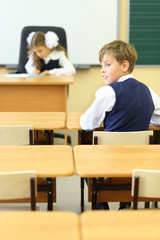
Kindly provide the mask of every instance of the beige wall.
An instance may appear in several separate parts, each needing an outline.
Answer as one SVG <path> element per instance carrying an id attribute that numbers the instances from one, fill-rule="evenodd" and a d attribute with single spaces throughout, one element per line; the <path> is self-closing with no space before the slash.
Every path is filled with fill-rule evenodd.
<path id="1" fill-rule="evenodd" d="M 94 99 L 94 95 L 96 90 L 97 89 L 101 86 L 104 86 L 103 80 L 100 73 L 100 67 L 92 67 L 88 70 L 78 70 L 76 75 L 75 77 L 75 81 L 74 85 L 70 86 L 69 92 L 68 103 L 68 112 L 79 111 L 85 111 L 90 105 Z M 144 83 L 151 88 L 160 96 L 160 67 L 152 67 L 146 66 L 148 67 L 135 67 L 133 74 L 136 79 Z M 128 0 L 120 0 L 120 39 L 127 41 L 127 25 L 128 11 L 127 13 L 128 8 L 127 3 L 128 5 Z"/>

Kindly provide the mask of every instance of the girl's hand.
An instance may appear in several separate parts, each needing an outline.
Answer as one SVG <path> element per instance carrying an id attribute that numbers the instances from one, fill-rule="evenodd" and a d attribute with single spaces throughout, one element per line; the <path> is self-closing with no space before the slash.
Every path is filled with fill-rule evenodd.
<path id="1" fill-rule="evenodd" d="M 40 74 L 40 70 L 36 69 L 34 69 L 32 73 L 33 75 Z"/>
<path id="2" fill-rule="evenodd" d="M 46 70 L 40 73 L 43 75 L 49 75 L 50 74 L 48 70 Z"/>

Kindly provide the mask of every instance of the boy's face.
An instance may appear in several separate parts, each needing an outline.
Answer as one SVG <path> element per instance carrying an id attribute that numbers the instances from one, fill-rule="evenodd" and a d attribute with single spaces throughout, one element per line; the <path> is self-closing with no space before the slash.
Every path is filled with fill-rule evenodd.
<path id="1" fill-rule="evenodd" d="M 101 70 L 102 76 L 104 80 L 105 84 L 107 84 L 107 85 L 115 82 L 118 81 L 119 78 L 129 73 L 126 70 L 126 65 L 128 61 L 125 60 L 122 64 L 118 63 L 116 59 L 110 55 L 105 54 L 102 59 L 101 64 Z M 127 69 L 128 71 L 128 68 Z"/>

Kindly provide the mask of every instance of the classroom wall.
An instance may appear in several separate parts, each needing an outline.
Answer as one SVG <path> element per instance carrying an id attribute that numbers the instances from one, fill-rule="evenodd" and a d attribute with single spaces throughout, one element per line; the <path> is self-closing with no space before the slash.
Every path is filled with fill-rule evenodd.
<path id="1" fill-rule="evenodd" d="M 73 112 L 85 111 L 90 105 L 94 99 L 95 93 L 95 92 L 100 86 L 104 86 L 104 83 L 100 73 L 100 67 L 92 67 L 88 70 L 78 70 L 76 75 L 75 77 L 75 81 L 74 85 L 70 86 L 69 90 L 68 107 L 68 112 Z M 149 87 L 152 88 L 160 97 L 160 67 L 153 67 L 149 66 L 145 67 L 140 67 L 136 66 L 133 72 L 134 77 L 140 81 L 144 83 Z M 128 19 L 128 0 L 120 0 L 120 30 L 119 32 L 121 41 L 122 40 L 127 41 L 127 31 L 128 25 L 127 27 Z M 97 54 L 97 59 L 98 57 L 98 52 Z"/>

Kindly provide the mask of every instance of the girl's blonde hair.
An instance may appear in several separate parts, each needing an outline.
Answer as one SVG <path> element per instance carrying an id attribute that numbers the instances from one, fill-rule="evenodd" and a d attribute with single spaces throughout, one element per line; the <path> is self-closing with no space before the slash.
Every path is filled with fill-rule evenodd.
<path id="1" fill-rule="evenodd" d="M 31 41 L 31 45 L 27 47 L 29 48 L 28 55 L 32 55 L 34 64 L 35 64 L 36 68 L 36 69 L 41 70 L 42 65 L 41 60 L 36 54 L 34 51 L 34 49 L 35 47 L 44 46 L 46 47 L 45 42 L 45 33 L 38 31 L 40 32 L 36 32 L 33 36 Z M 54 48 L 50 50 L 52 50 L 55 49 L 59 51 L 64 51 L 66 56 L 67 57 L 68 57 L 67 54 L 66 49 L 59 44 Z"/>
<path id="2" fill-rule="evenodd" d="M 118 63 L 122 64 L 124 60 L 127 60 L 129 63 L 129 68 L 128 70 L 130 74 L 133 71 L 134 67 L 134 66 L 138 57 L 137 53 L 135 49 L 132 45 L 120 40 L 115 40 L 105 45 L 100 49 L 99 54 L 99 61 L 101 62 L 104 55 L 106 54 L 110 55 L 115 58 L 118 62 Z"/>

